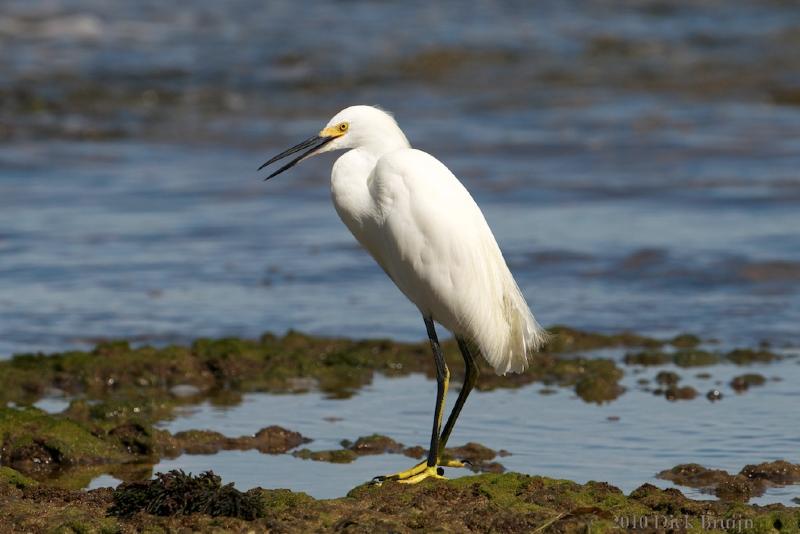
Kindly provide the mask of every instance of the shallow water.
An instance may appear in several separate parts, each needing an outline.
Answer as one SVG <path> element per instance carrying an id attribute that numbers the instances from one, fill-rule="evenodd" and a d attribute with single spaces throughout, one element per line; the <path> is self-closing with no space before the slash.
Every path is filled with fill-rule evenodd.
<path id="1" fill-rule="evenodd" d="M 357 246 L 329 205 L 327 178 L 332 157 L 315 159 L 264 185 L 255 169 L 267 157 L 315 132 L 339 107 L 356 102 L 378 103 L 393 110 L 414 145 L 436 154 L 462 179 L 483 208 L 512 269 L 541 322 L 608 331 L 630 330 L 664 337 L 687 331 L 732 345 L 800 344 L 800 111 L 795 104 L 800 11 L 785 2 L 644 2 L 635 7 L 620 1 L 524 3 L 478 3 L 468 10 L 445 3 L 378 3 L 316 6 L 313 17 L 297 17 L 297 2 L 196 2 L 177 11 L 163 3 L 139 1 L 117 6 L 94 0 L 6 1 L 0 14 L 0 112 L 0 359 L 15 353 L 87 347 L 100 338 L 126 338 L 142 343 L 187 342 L 200 336 L 251 335 L 292 328 L 322 334 L 420 339 L 425 333 L 417 313 Z M 512 450 L 507 468 L 581 480 L 597 477 L 629 490 L 676 463 L 694 461 L 737 471 L 744 465 L 781 457 L 797 462 L 796 363 L 787 359 L 763 371 L 785 379 L 711 405 L 703 399 L 673 404 L 635 391 L 604 407 L 537 393 L 538 387 L 477 394 L 454 439 Z M 279 422 L 314 438 L 317 449 L 378 430 L 408 444 L 425 444 L 431 385 L 419 377 L 379 381 L 351 401 L 332 401 L 316 396 L 248 396 L 244 405 L 221 413 L 207 407 L 169 428 L 208 426 L 234 435 Z M 335 495 L 375 474 L 405 466 L 405 456 L 366 457 L 344 467 L 239 451 L 211 457 L 188 456 L 163 464 L 214 470 L 242 485 L 288 486 L 322 496 Z M 322 413 L 348 413 L 340 424 L 322 422 Z M 786 490 L 773 490 L 763 499 L 787 502 Z M 725 380 L 733 367 L 713 368 Z"/>
<path id="2" fill-rule="evenodd" d="M 646 481 L 667 488 L 671 483 L 654 478 L 655 473 L 681 463 L 695 462 L 736 473 L 747 464 L 797 457 L 796 403 L 800 397 L 796 387 L 800 374 L 800 365 L 786 366 L 782 379 L 737 396 L 725 386 L 713 385 L 718 380 L 726 383 L 742 369 L 735 366 L 713 366 L 713 379 L 696 379 L 697 370 L 668 367 L 685 377 L 680 383 L 695 386 L 702 394 L 718 386 L 726 396 L 714 404 L 701 397 L 692 401 L 671 402 L 635 388 L 638 377 L 653 377 L 657 372 L 651 369 L 640 375 L 629 374 L 624 383 L 631 390 L 614 402 L 603 406 L 582 403 L 570 390 L 560 389 L 554 394 L 540 395 L 541 386 L 474 393 L 450 442 L 455 446 L 472 440 L 513 455 L 497 459 L 510 470 L 578 481 L 600 480 L 612 483 L 628 493 Z M 227 408 L 204 404 L 163 426 L 173 432 L 204 427 L 232 436 L 252 434 L 267 424 L 279 424 L 315 439 L 306 446 L 314 450 L 337 449 L 340 441 L 376 432 L 388 435 L 405 444 L 426 446 L 429 439 L 429 422 L 435 385 L 421 376 L 394 379 L 380 378 L 351 399 L 332 401 L 317 394 L 297 395 L 250 394 L 237 407 Z M 246 488 L 267 483 L 326 498 L 344 495 L 350 488 L 375 476 L 404 469 L 416 461 L 401 455 L 365 456 L 346 466 L 301 460 L 286 455 L 270 456 L 251 451 L 230 451 L 211 456 L 186 456 L 161 462 L 155 469 L 180 468 L 195 472 L 208 468 Z M 790 502 L 800 495 L 799 486 L 772 489 L 752 502 Z M 767 364 L 747 369 L 770 376 L 776 370 Z M 692 489 L 680 488 L 695 498 L 712 498 Z M 449 469 L 447 476 L 460 476 L 470 471 Z"/>

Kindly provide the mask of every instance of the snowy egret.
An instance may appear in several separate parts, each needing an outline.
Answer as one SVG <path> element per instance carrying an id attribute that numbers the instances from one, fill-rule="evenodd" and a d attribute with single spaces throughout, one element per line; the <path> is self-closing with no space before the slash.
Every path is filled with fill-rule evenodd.
<path id="1" fill-rule="evenodd" d="M 334 116 L 318 134 L 270 159 L 260 169 L 298 152 L 304 152 L 268 176 L 267 180 L 285 171 L 308 157 L 332 150 L 350 149 L 333 164 L 331 180 L 332 197 L 337 213 L 353 235 L 422 314 L 435 361 L 437 385 L 433 426 L 427 459 L 407 471 L 376 477 L 376 481 L 391 479 L 406 483 L 416 483 L 429 477 L 442 478 L 443 467 L 464 467 L 461 461 L 443 458 L 443 451 L 463 406 L 478 377 L 478 368 L 473 355 L 477 349 L 498 374 L 525 371 L 530 355 L 546 341 L 547 333 L 536 321 L 509 269 L 482 212 L 466 189 L 444 164 L 423 151 L 412 149 L 406 137 L 391 115 L 375 107 L 359 105 L 346 108 Z M 449 372 L 436 334 L 435 321 L 454 334 L 465 363 L 465 381 L 442 431 L 441 425 L 449 381 Z"/>

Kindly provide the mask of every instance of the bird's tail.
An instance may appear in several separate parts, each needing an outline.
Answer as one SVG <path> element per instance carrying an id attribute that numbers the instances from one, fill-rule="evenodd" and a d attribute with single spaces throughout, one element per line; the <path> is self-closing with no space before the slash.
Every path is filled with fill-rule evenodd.
<path id="1" fill-rule="evenodd" d="M 546 343 L 550 336 L 544 328 L 540 326 L 527 304 L 521 291 L 508 271 L 502 299 L 503 314 L 499 314 L 497 324 L 494 325 L 495 331 L 487 347 L 479 341 L 481 352 L 497 374 L 505 374 L 509 372 L 520 373 L 527 369 L 532 354 L 538 350 Z"/>

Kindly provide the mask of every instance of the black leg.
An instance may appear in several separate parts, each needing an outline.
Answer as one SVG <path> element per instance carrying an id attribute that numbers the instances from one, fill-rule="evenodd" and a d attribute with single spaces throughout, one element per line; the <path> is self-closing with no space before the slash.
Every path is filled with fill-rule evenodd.
<path id="1" fill-rule="evenodd" d="M 451 433 L 455 425 L 457 419 L 467 398 L 477 381 L 479 374 L 479 370 L 476 362 L 466 342 L 461 338 L 457 338 L 458 345 L 465 364 L 465 372 L 464 381 L 454 406 L 450 414 L 446 423 L 439 442 L 439 457 L 441 458 Z"/>
<path id="2" fill-rule="evenodd" d="M 448 387 L 449 379 L 449 372 L 437 336 L 433 320 L 428 317 L 424 318 L 427 331 L 434 357 L 436 369 L 437 389 L 436 402 L 430 448 L 427 461 L 428 468 L 436 466 L 438 461 L 439 439 L 439 433 L 441 428 L 444 405 Z"/>

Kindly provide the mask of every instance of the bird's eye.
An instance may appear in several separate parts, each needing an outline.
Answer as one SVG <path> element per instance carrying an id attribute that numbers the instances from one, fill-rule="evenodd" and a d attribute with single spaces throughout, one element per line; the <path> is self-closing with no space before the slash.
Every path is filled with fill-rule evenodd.
<path id="1" fill-rule="evenodd" d="M 338 128 L 340 132 L 344 132 L 348 130 L 349 125 L 348 124 L 343 122 L 338 125 Z"/>

